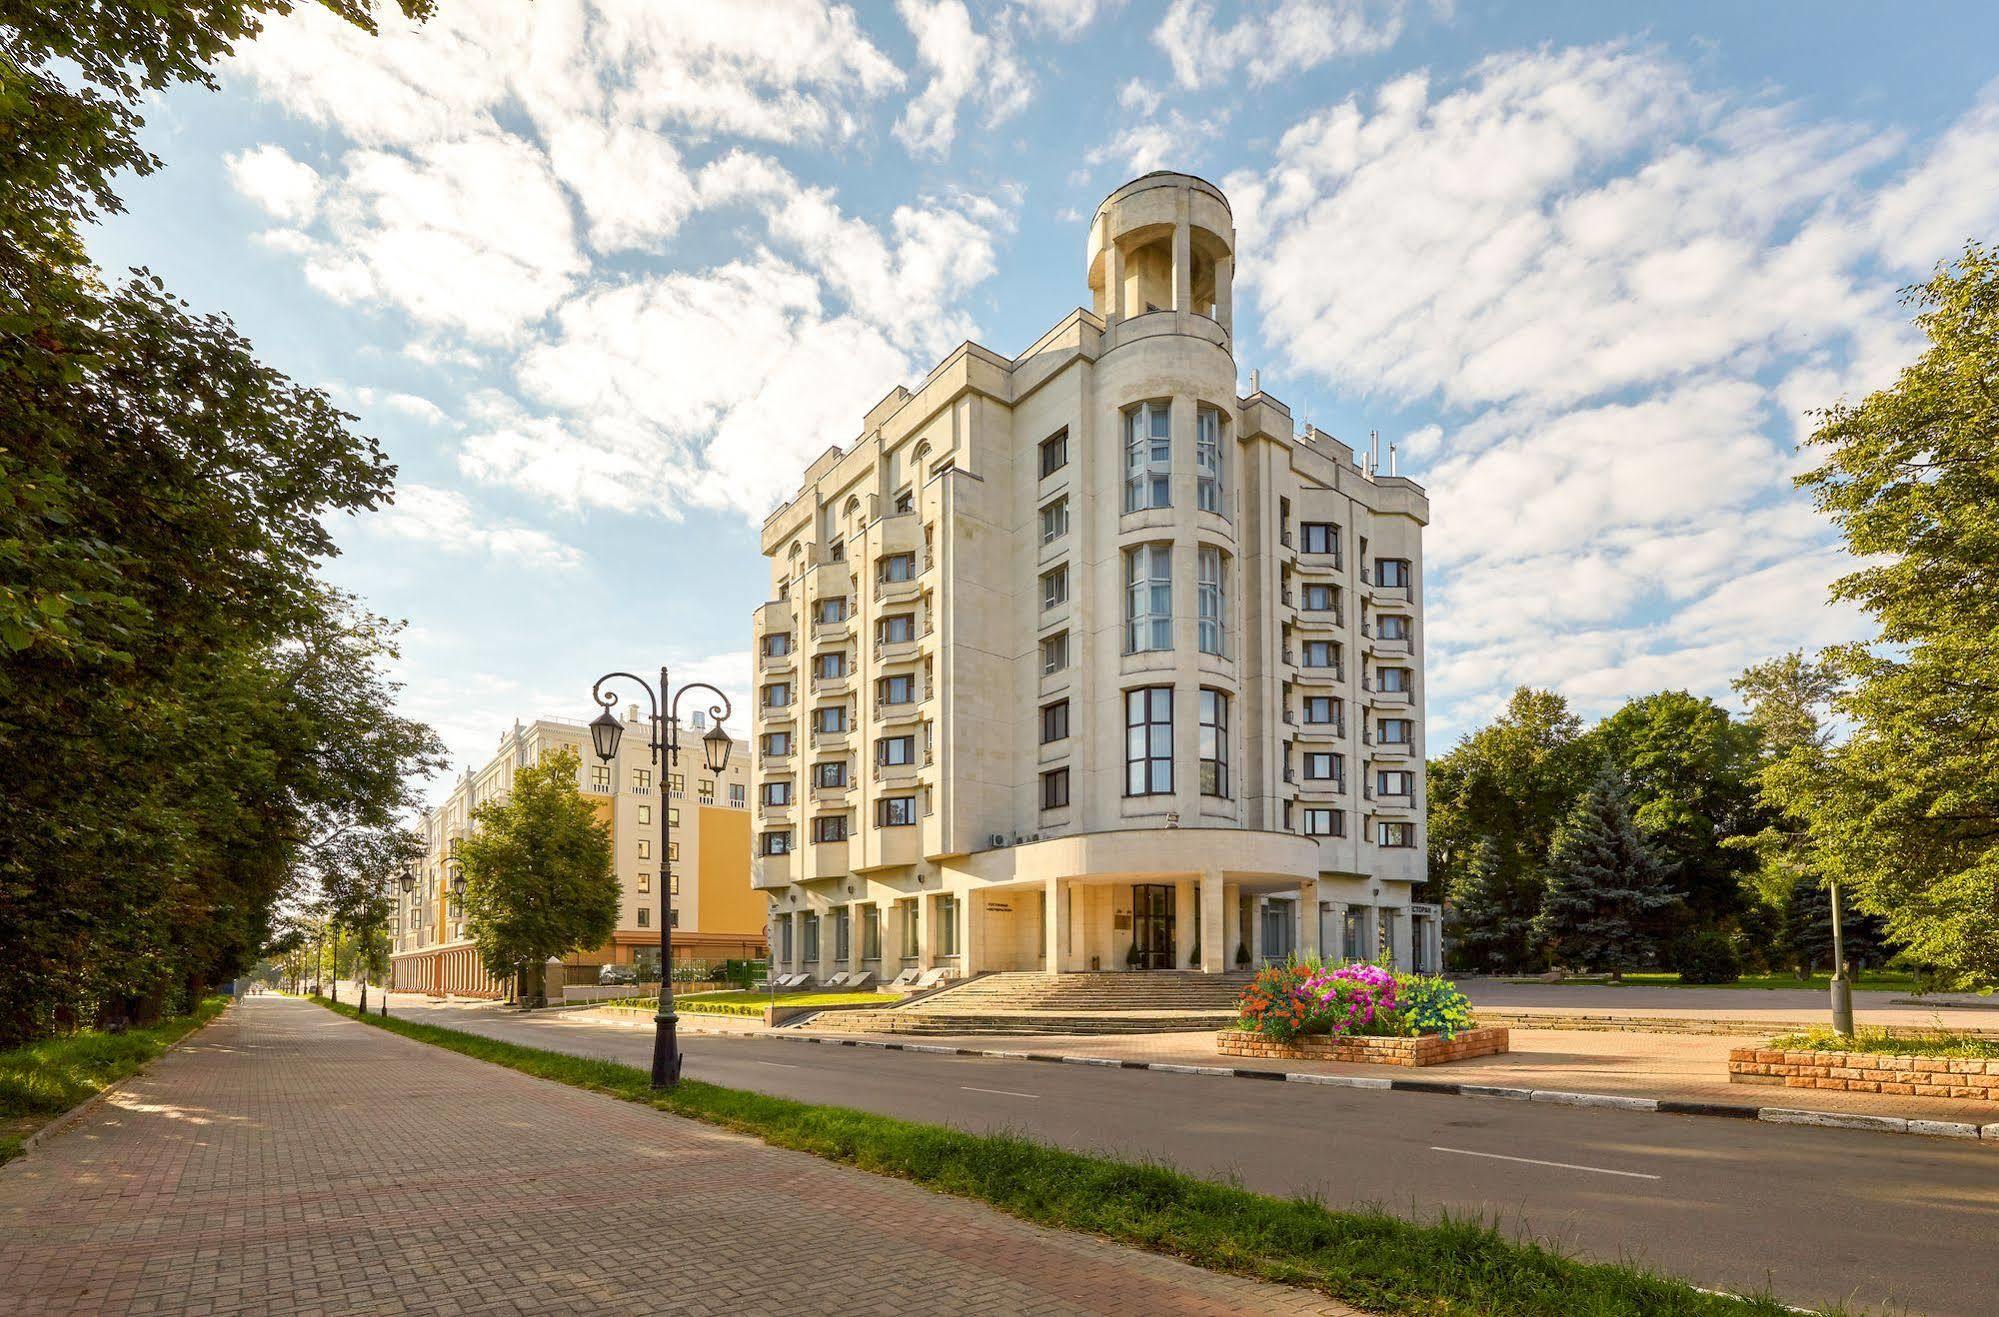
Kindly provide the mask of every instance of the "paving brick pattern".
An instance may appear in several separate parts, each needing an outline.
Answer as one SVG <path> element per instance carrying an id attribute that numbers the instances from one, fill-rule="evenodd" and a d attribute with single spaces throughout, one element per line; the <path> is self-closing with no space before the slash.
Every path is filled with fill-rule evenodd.
<path id="1" fill-rule="evenodd" d="M 1222 1276 L 1084 1236 L 1042 1229 L 971 1203 L 411 1042 L 288 999 L 250 998 L 31 1155 L 0 1169 L 0 1313 L 676 1313 L 1350 1313 L 1319 1295 Z"/>

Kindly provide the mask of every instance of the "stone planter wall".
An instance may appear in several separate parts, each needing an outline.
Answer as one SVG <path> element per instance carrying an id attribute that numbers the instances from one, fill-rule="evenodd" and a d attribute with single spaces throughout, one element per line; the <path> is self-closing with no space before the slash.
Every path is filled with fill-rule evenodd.
<path id="1" fill-rule="evenodd" d="M 1510 1045 L 1508 1028 L 1480 1027 L 1464 1031 L 1448 1041 L 1437 1035 L 1412 1038 L 1303 1036 L 1282 1044 L 1242 1030 L 1223 1030 L 1217 1034 L 1218 1051 L 1223 1055 L 1267 1059 L 1306 1060 L 1417 1067 L 1444 1064 L 1474 1057 L 1506 1053 Z"/>
<path id="2" fill-rule="evenodd" d="M 1728 1074 L 1729 1082 L 1798 1088 L 1999 1101 L 1999 1061 L 1847 1052 L 1774 1050 L 1767 1048 L 1735 1048 L 1730 1051 Z"/>

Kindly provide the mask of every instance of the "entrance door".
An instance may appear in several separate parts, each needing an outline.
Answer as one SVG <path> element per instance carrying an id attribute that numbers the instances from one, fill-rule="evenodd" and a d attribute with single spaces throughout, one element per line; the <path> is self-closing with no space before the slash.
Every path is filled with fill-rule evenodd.
<path id="1" fill-rule="evenodd" d="M 1134 940 L 1140 954 L 1140 967 L 1147 969 L 1172 969 L 1175 963 L 1175 888 L 1165 884 L 1142 884 L 1133 886 L 1133 922 Z"/>

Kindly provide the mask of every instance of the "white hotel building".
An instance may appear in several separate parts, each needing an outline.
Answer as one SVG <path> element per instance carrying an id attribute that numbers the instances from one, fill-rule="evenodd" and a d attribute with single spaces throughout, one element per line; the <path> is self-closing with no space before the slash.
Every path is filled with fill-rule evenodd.
<path id="1" fill-rule="evenodd" d="M 1286 405 L 1256 389 L 1240 397 L 1232 339 L 1233 225 L 1226 197 L 1203 179 L 1156 172 L 1119 187 L 1096 212 L 1088 237 L 1089 309 L 1075 309 L 1015 359 L 967 342 L 912 391 L 898 386 L 865 417 L 856 443 L 824 452 L 762 530 L 774 594 L 755 614 L 754 886 L 767 896 L 779 968 L 815 972 L 943 967 L 953 971 L 1226 970 L 1291 953 L 1375 958 L 1432 970 L 1442 963 L 1438 910 L 1411 900 L 1425 873 L 1422 555 L 1428 501 L 1415 483 L 1358 466 L 1351 447 L 1295 422 Z"/>

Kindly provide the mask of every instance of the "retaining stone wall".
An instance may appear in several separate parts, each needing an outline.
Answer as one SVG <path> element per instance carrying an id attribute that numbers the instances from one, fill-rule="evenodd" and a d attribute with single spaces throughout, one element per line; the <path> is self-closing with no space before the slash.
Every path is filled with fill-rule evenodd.
<path id="1" fill-rule="evenodd" d="M 1509 1030 L 1498 1026 L 1468 1029 L 1449 1041 L 1435 1035 L 1412 1038 L 1303 1036 L 1282 1044 L 1242 1030 L 1222 1030 L 1217 1035 L 1218 1050 L 1222 1055 L 1268 1059 L 1304 1060 L 1408 1066 L 1430 1066 L 1509 1051 Z"/>

